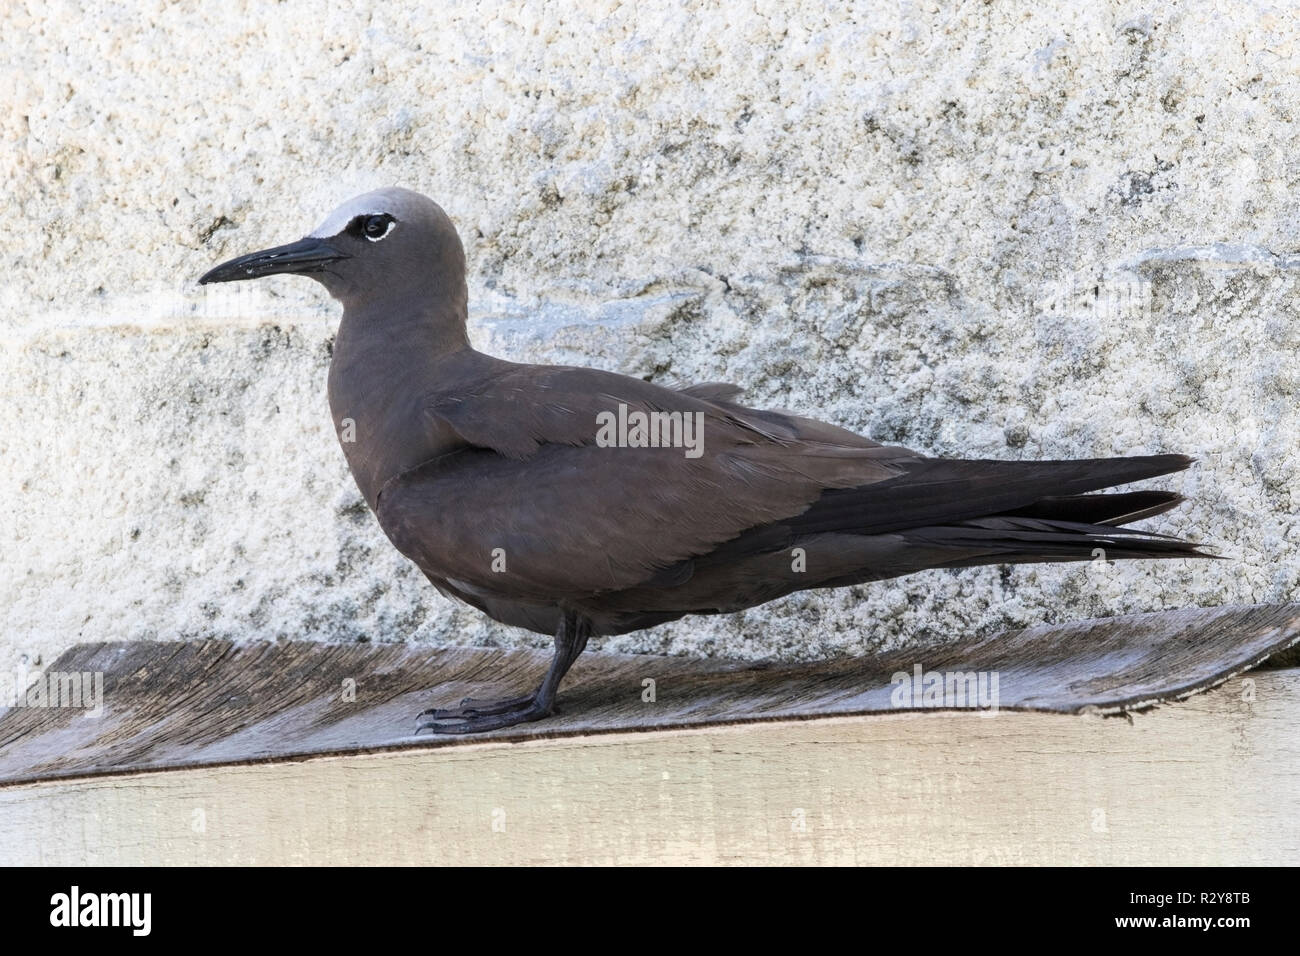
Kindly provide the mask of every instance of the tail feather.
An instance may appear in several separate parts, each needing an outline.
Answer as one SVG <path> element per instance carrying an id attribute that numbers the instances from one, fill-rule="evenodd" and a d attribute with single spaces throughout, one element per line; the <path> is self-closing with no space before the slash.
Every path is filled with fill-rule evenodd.
<path id="1" fill-rule="evenodd" d="M 972 563 L 1030 563 L 1042 561 L 1078 561 L 1101 557 L 1105 559 L 1215 557 L 1199 550 L 1195 544 L 1175 537 L 1135 529 L 1028 518 L 995 518 L 956 526 L 915 529 L 902 535 L 910 544 L 951 552 L 954 559 L 941 562 L 944 566 L 961 566 Z"/>
<path id="2" fill-rule="evenodd" d="M 1123 458 L 1033 462 L 938 459 L 923 459 L 898 477 L 861 487 L 828 491 L 802 515 L 782 523 L 796 534 L 830 533 L 883 534 L 921 527 L 953 524 L 993 515 L 1043 508 L 1042 502 L 1056 498 L 1066 510 L 1064 517 L 1098 507 L 1098 498 L 1084 503 L 1085 493 L 1182 470 L 1193 461 L 1183 454 Z M 1178 502 L 1148 497 L 1162 493 L 1138 492 L 1146 498 L 1110 501 L 1124 510 L 1139 512 L 1163 505 L 1171 507 Z M 1104 519 L 1116 522 L 1123 514 Z"/>
<path id="3" fill-rule="evenodd" d="M 897 478 L 860 488 L 828 491 L 802 515 L 755 528 L 692 561 L 686 573 L 706 576 L 757 556 L 776 554 L 806 540 L 829 550 L 823 557 L 828 575 L 808 581 L 804 587 L 836 587 L 907 574 L 927 568 L 1065 561 L 1112 560 L 1147 558 L 1216 558 L 1187 540 L 1123 525 L 1167 512 L 1185 500 L 1179 493 L 1157 490 L 1088 494 L 1095 490 L 1180 470 L 1193 460 L 1179 454 L 1138 458 L 1040 462 L 924 460 Z"/>
<path id="4" fill-rule="evenodd" d="M 1046 497 L 1026 507 L 1004 512 L 1006 515 L 1064 520 L 1093 525 L 1122 525 L 1158 515 L 1170 510 L 1186 500 L 1181 494 L 1165 491 L 1138 491 L 1127 493 Z"/>

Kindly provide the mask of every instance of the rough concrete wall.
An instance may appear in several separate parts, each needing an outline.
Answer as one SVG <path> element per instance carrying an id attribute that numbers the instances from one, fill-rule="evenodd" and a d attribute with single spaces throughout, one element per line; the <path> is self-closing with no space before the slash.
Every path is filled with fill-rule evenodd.
<path id="1" fill-rule="evenodd" d="M 608 642 L 617 649 L 795 657 L 953 639 L 1006 626 L 1191 604 L 1280 600 L 1295 594 L 1300 565 L 1292 492 L 1296 475 L 1297 219 L 1297 14 L 1265 3 L 886 2 L 726 4 L 391 3 L 355 13 L 308 3 L 6 3 L 0 16 L 0 171 L 5 176 L 0 439 L 0 666 L 44 661 L 76 640 L 212 636 L 538 643 L 440 599 L 389 546 L 352 486 L 329 426 L 323 387 L 336 308 L 312 282 L 291 277 L 201 291 L 192 279 L 220 259 L 299 236 L 341 198 L 378 184 L 404 184 L 440 199 L 459 226 L 469 254 L 475 343 L 511 359 L 589 364 L 664 381 L 737 381 L 754 404 L 786 406 L 934 454 L 1021 458 L 1183 451 L 1201 459 L 1191 472 L 1164 481 L 1194 500 L 1153 527 L 1198 538 L 1230 561 L 929 572 L 898 582 L 793 598 L 734 617 L 689 621 Z"/>

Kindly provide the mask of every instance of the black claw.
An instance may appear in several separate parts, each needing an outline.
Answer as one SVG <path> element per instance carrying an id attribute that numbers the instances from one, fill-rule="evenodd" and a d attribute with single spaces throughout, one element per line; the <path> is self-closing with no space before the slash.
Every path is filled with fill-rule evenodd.
<path id="1" fill-rule="evenodd" d="M 457 708 L 425 710 L 417 719 L 416 734 L 423 730 L 443 734 L 465 734 L 485 732 L 545 718 L 552 714 L 556 691 L 564 675 L 585 646 L 591 630 L 590 622 L 567 611 L 562 617 L 555 638 L 556 652 L 541 684 L 533 694 L 493 701 L 464 697 Z"/>
<path id="2" fill-rule="evenodd" d="M 441 709 L 437 708 L 423 711 L 417 717 L 416 733 L 426 729 L 433 733 L 452 734 L 484 732 L 540 719 L 549 715 L 550 709 L 539 703 L 534 695 L 494 701 L 465 698 L 458 707 Z"/>
<path id="3" fill-rule="evenodd" d="M 417 720 L 416 733 L 425 730 L 438 734 L 460 734 L 481 733 L 541 719 L 549 715 L 549 710 L 531 701 L 525 706 L 492 714 L 470 713 L 463 714 L 449 710 L 433 710 L 422 713 Z"/>

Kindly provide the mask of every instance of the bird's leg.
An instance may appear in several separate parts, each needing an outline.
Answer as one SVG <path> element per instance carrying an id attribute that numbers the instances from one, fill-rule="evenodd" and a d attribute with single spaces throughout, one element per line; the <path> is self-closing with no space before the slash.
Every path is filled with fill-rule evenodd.
<path id="1" fill-rule="evenodd" d="M 541 684 L 533 694 L 496 701 L 481 701 L 466 697 L 457 708 L 426 710 L 417 717 L 416 733 L 422 730 L 446 734 L 478 733 L 544 718 L 552 713 L 557 690 L 562 679 L 585 647 L 591 631 L 590 622 L 571 612 L 563 612 L 555 635 L 555 654 Z"/>

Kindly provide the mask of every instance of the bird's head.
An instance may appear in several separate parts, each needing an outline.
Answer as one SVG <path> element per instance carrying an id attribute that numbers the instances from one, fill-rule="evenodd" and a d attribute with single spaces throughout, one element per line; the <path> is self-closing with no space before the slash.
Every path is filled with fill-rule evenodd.
<path id="1" fill-rule="evenodd" d="M 306 275 L 323 284 L 333 297 L 343 302 L 381 302 L 404 296 L 442 296 L 457 299 L 463 309 L 465 293 L 465 263 L 463 249 L 452 222 L 440 206 L 419 193 L 396 187 L 377 190 L 352 198 L 334 210 L 304 238 L 291 243 L 243 255 L 216 266 L 199 279 L 200 284 L 243 280 L 284 273 Z"/>

